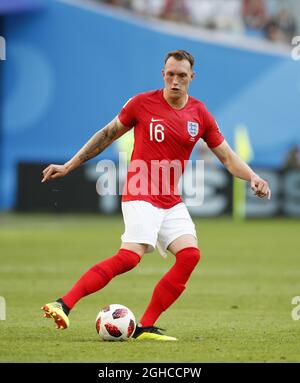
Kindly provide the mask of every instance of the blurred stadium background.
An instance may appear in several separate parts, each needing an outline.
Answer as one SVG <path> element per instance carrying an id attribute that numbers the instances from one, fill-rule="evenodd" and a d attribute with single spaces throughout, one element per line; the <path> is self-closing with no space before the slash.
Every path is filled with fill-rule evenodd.
<path id="1" fill-rule="evenodd" d="M 49 163 L 62 163 L 69 159 L 93 133 L 113 118 L 128 99 L 140 92 L 162 87 L 161 69 L 165 53 L 175 49 L 186 49 L 195 56 L 197 76 L 191 87 L 191 95 L 204 101 L 217 120 L 229 143 L 235 147 L 235 131 L 240 127 L 247 129 L 251 145 L 250 165 L 271 184 L 272 197 L 271 201 L 255 200 L 248 189 L 246 209 L 247 222 L 232 223 L 232 179 L 201 144 L 193 151 L 193 159 L 206 159 L 204 205 L 192 208 L 205 256 L 200 270 L 191 281 L 191 290 L 162 321 L 188 337 L 188 331 L 177 322 L 186 319 L 187 309 L 191 316 L 193 334 L 204 333 L 203 342 L 187 343 L 176 351 L 164 349 L 166 361 L 300 360 L 296 339 L 299 334 L 299 324 L 291 319 L 291 298 L 300 294 L 299 278 L 300 156 L 300 61 L 292 60 L 292 38 L 300 34 L 300 2 L 291 0 L 59 0 L 0 0 L 0 36 L 5 37 L 5 60 L 0 61 L 0 295 L 6 298 L 8 310 L 2 338 L 5 352 L 0 355 L 1 361 L 57 361 L 54 347 L 39 354 L 38 342 L 53 338 L 53 331 L 45 332 L 45 323 L 25 305 L 24 299 L 35 308 L 62 293 L 90 265 L 110 255 L 118 248 L 122 227 L 119 196 L 99 196 L 96 191 L 96 163 L 100 158 L 118 162 L 119 150 L 130 151 L 131 138 L 114 144 L 101 155 L 61 181 L 45 185 L 40 183 L 42 168 Z M 129 291 L 138 289 L 137 297 L 126 294 L 120 281 L 103 292 L 103 304 L 112 299 L 127 305 L 139 314 L 155 282 L 172 260 L 163 261 L 156 255 L 145 259 L 145 266 L 122 279 Z M 99 357 L 92 346 L 95 336 L 92 327 L 99 303 L 99 295 L 82 303 L 85 315 L 77 316 L 79 338 L 88 339 L 86 344 L 71 333 L 57 339 L 66 360 L 98 361 Z M 129 347 L 125 360 L 159 360 L 160 351 L 157 345 L 146 353 L 140 347 L 138 355 Z M 16 348 L 21 341 L 15 333 L 15 326 L 29 332 L 26 345 L 17 354 Z M 109 345 L 101 360 L 118 361 L 114 346 Z M 81 352 L 70 354 L 69 342 L 74 341 Z M 200 326 L 193 305 L 196 301 L 202 316 Z M 178 321 L 170 325 L 174 312 Z M 57 274 L 61 280 L 52 283 Z M 215 241 L 215 232 L 221 240 Z"/>
<path id="2" fill-rule="evenodd" d="M 1 175 L 0 210 L 15 209 L 25 211 L 41 210 L 102 212 L 113 213 L 120 210 L 119 199 L 100 198 L 95 191 L 95 182 L 98 176 L 95 165 L 99 158 L 64 181 L 64 188 L 40 185 L 38 181 L 43 164 L 66 161 L 76 152 L 92 133 L 112 119 L 128 99 L 139 92 L 162 87 L 161 70 L 165 52 L 181 47 L 193 52 L 196 58 L 197 79 L 192 85 L 191 94 L 204 101 L 215 116 L 228 141 L 234 146 L 234 132 L 240 125 L 247 128 L 253 150 L 251 165 L 270 181 L 273 191 L 273 197 L 270 203 L 248 198 L 247 215 L 251 216 L 300 215 L 299 169 L 300 121 L 300 87 L 299 62 L 291 60 L 291 39 L 299 29 L 299 1 L 201 1 L 164 1 L 160 0 L 104 1 L 74 1 L 2 0 L 0 8 L 3 34 L 6 40 L 6 61 L 1 61 Z M 192 211 L 195 215 L 212 217 L 231 213 L 231 182 L 224 170 L 216 166 L 203 145 L 194 149 L 193 158 L 207 159 L 207 173 L 206 204 Z M 99 157 L 117 161 L 120 148 L 117 142 Z M 272 41 L 266 31 L 268 25 L 278 20 L 278 40 Z M 245 11 L 251 12 L 251 3 L 262 6 L 254 9 L 252 19 Z M 79 180 L 81 187 L 75 191 L 73 187 Z M 280 22 L 282 12 L 286 21 Z"/>

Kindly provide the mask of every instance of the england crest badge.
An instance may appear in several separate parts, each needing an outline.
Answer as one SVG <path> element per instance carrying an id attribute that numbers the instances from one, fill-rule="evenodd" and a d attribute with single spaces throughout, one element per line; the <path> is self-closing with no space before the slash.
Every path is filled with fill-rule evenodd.
<path id="1" fill-rule="evenodd" d="M 189 121 L 187 123 L 188 134 L 189 133 L 191 137 L 193 137 L 197 136 L 197 135 L 199 131 L 199 124 L 197 122 L 193 122 Z"/>

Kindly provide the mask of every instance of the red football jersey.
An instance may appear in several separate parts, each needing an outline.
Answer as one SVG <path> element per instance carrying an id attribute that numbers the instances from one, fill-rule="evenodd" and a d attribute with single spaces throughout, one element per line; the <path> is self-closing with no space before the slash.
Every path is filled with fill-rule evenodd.
<path id="1" fill-rule="evenodd" d="M 144 200 L 160 208 L 170 208 L 182 201 L 177 189 L 177 184 L 184 170 L 186 160 L 188 160 L 195 144 L 201 137 L 211 149 L 223 142 L 224 138 L 220 131 L 216 122 L 203 103 L 190 96 L 185 106 L 179 110 L 172 108 L 163 97 L 163 89 L 139 94 L 128 101 L 124 106 L 118 116 L 122 124 L 128 127 L 134 127 L 134 146 L 121 201 Z"/>

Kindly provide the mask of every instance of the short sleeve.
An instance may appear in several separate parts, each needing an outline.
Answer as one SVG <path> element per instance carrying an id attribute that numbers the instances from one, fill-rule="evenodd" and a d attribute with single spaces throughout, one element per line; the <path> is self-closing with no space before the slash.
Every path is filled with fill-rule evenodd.
<path id="1" fill-rule="evenodd" d="M 136 125 L 137 121 L 138 121 L 137 116 L 137 112 L 139 109 L 140 99 L 141 98 L 137 95 L 127 101 L 121 110 L 118 116 L 122 124 L 127 127 L 130 128 Z"/>
<path id="2" fill-rule="evenodd" d="M 221 144 L 224 140 L 224 136 L 223 136 L 215 119 L 209 111 L 205 108 L 204 111 L 204 118 L 205 130 L 204 134 L 202 138 L 207 144 L 209 148 L 214 148 Z"/>

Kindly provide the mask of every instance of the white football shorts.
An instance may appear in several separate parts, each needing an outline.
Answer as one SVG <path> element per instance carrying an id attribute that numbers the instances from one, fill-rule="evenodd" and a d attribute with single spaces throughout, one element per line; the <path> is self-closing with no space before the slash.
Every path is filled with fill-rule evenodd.
<path id="1" fill-rule="evenodd" d="M 197 238 L 195 226 L 189 213 L 184 203 L 180 203 L 168 209 L 159 208 L 154 206 L 149 202 L 136 200 L 134 201 L 128 201 L 121 204 L 125 227 L 125 231 L 121 237 L 122 242 L 139 243 L 148 245 L 146 252 L 152 252 L 157 247 L 161 255 L 165 257 L 167 249 L 171 242 L 183 235 L 190 234 Z"/>

